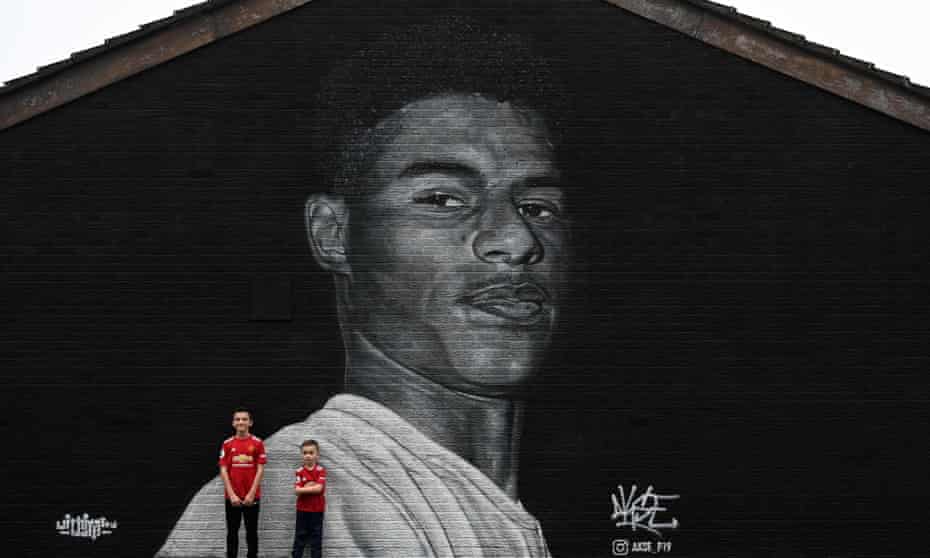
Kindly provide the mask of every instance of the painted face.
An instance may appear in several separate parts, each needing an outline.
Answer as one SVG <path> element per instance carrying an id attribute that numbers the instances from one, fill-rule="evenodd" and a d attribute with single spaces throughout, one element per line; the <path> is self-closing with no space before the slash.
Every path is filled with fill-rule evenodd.
<path id="1" fill-rule="evenodd" d="M 312 466 L 316 464 L 318 459 L 318 451 L 317 447 L 312 445 L 308 445 L 301 448 L 303 464 L 308 467 L 312 468 Z"/>
<path id="2" fill-rule="evenodd" d="M 232 425 L 237 434 L 243 435 L 248 434 L 252 425 L 253 424 L 249 413 L 245 412 L 236 412 L 233 416 Z"/>
<path id="3" fill-rule="evenodd" d="M 375 131 L 378 148 L 362 193 L 351 206 L 346 244 L 351 273 L 348 295 L 352 325 L 396 361 L 448 387 L 485 395 L 503 395 L 530 378 L 547 346 L 556 319 L 563 266 L 567 259 L 567 220 L 565 202 L 545 124 L 538 113 L 478 96 L 448 95 L 414 101 L 382 122 Z"/>

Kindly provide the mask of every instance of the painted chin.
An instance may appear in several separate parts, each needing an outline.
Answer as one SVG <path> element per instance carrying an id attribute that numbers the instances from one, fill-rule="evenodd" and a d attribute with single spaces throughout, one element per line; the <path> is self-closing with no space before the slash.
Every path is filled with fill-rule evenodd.
<path id="1" fill-rule="evenodd" d="M 457 362 L 457 366 L 461 371 L 461 378 L 467 386 L 466 390 L 488 395 L 503 395 L 524 385 L 534 376 L 537 369 L 539 352 L 533 347 L 525 346 L 514 349 L 514 345 L 501 343 L 496 346 L 489 346 L 470 352 L 465 360 Z"/>
<path id="2" fill-rule="evenodd" d="M 453 310 L 458 325 L 454 337 L 446 340 L 446 347 L 452 369 L 459 371 L 455 374 L 465 385 L 465 389 L 480 394 L 493 396 L 506 394 L 523 385 L 533 377 L 549 344 L 555 311 L 551 305 L 530 303 L 525 307 L 477 305 L 459 302 Z"/>

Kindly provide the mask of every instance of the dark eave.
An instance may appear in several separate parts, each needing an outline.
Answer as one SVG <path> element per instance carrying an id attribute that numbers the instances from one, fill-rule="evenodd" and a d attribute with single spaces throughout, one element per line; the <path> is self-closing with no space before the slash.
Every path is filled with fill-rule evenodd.
<path id="1" fill-rule="evenodd" d="M 930 89 L 913 83 L 908 78 L 878 69 L 873 64 L 843 55 L 837 50 L 808 41 L 802 36 L 773 27 L 769 22 L 741 14 L 734 8 L 705 0 L 605 0 L 612 4 L 714 46 L 926 130 L 930 130 Z"/>
<path id="2" fill-rule="evenodd" d="M 605 0 L 609 3 L 727 51 L 926 130 L 930 130 L 930 89 L 910 82 L 908 78 L 877 69 L 873 64 L 842 55 L 839 51 L 808 41 L 804 37 L 773 27 L 767 22 L 741 14 L 731 7 L 704 0 Z M 137 30 L 108 40 L 102 45 L 73 54 L 70 58 L 38 69 L 35 73 L 9 81 L 0 91 L 0 131 L 123 79 L 305 4 L 313 0 L 209 0 L 176 12 L 170 17 L 143 25 Z"/>
<path id="3" fill-rule="evenodd" d="M 177 11 L 172 16 L 143 25 L 135 31 L 106 40 L 104 44 L 74 54 L 65 60 L 39 68 L 37 72 L 8 82 L 0 91 L 0 131 L 126 78 L 252 26 L 307 3 L 312 0 L 209 0 Z"/>

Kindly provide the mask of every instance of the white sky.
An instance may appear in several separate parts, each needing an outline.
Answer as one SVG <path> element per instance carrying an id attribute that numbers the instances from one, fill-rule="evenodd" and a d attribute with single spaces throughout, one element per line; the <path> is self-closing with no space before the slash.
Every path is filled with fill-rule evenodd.
<path id="1" fill-rule="evenodd" d="M 771 21 L 778 27 L 804 35 L 810 40 L 838 49 L 844 53 L 876 64 L 879 68 L 908 76 L 915 82 L 930 86 L 930 34 L 926 31 L 930 20 L 930 0 L 884 0 L 880 2 L 860 0 L 721 0 L 746 14 Z M 170 15 L 175 10 L 194 4 L 198 0 L 0 0 L 0 82 L 34 72 L 37 67 L 67 58 L 72 52 L 99 45 L 104 39 L 131 31 L 141 24 Z"/>

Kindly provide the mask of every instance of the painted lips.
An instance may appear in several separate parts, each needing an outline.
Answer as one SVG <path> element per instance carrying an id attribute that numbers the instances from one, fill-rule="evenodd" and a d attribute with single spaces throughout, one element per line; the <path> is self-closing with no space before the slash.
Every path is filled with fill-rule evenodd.
<path id="1" fill-rule="evenodd" d="M 547 301 L 547 296 L 541 288 L 532 283 L 512 284 L 508 283 L 491 285 L 465 295 L 460 301 L 486 313 L 519 323 L 527 325 L 536 321 L 543 315 L 544 306 Z"/>

